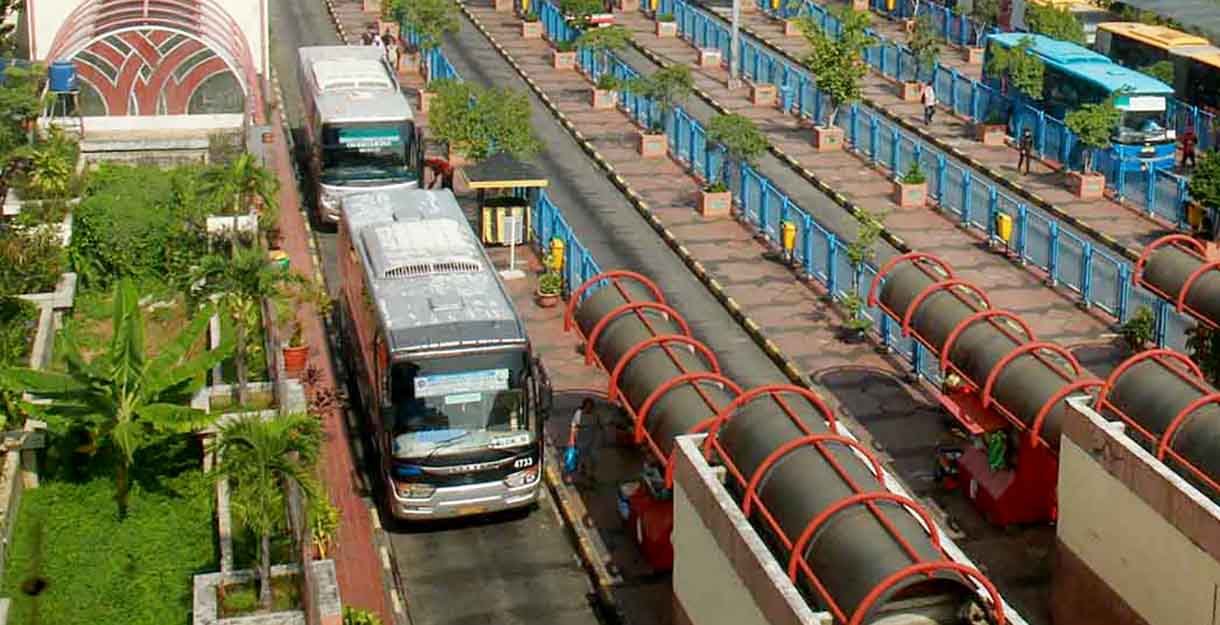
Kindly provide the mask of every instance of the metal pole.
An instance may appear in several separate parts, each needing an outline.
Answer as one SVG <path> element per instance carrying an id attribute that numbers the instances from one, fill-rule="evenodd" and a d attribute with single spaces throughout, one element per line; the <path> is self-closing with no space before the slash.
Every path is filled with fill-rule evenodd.
<path id="1" fill-rule="evenodd" d="M 740 26 L 741 0 L 732 0 L 730 55 L 730 72 L 727 88 L 734 89 L 740 86 L 740 37 L 739 30 Z"/>

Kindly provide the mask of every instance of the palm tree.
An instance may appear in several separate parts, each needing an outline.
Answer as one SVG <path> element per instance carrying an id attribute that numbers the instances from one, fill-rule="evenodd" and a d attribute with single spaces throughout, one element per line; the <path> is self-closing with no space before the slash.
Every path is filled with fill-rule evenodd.
<path id="1" fill-rule="evenodd" d="M 258 578 L 260 582 L 259 599 L 262 609 L 268 610 L 272 608 L 271 557 L 271 536 L 287 526 L 287 503 L 284 491 L 289 484 L 295 484 L 304 497 L 303 503 L 309 503 L 319 495 L 314 473 L 321 446 L 321 430 L 319 420 L 307 414 L 293 414 L 264 419 L 250 413 L 222 426 L 212 449 L 217 453 L 216 478 L 230 480 L 232 508 L 239 521 L 258 535 L 260 539 Z"/>
<path id="2" fill-rule="evenodd" d="M 85 427 L 99 447 L 112 447 L 117 452 L 115 497 L 121 519 L 126 516 L 130 486 L 130 468 L 136 453 L 155 433 L 192 432 L 210 421 L 206 412 L 189 407 L 190 400 L 203 383 L 205 372 L 227 358 L 231 345 L 223 344 L 217 349 L 191 355 L 192 348 L 204 337 L 210 313 L 197 314 L 189 325 L 151 358 L 146 355 L 144 318 L 138 303 L 138 292 L 130 279 L 123 279 L 115 285 L 112 317 L 113 335 L 107 352 L 86 362 L 71 333 L 65 333 L 61 343 L 67 367 L 66 373 L 24 368 L 8 368 L 0 372 L 5 384 L 53 400 L 47 410 L 52 414 L 66 417 Z"/>
<path id="3" fill-rule="evenodd" d="M 222 308 L 227 312 L 234 324 L 235 336 L 235 362 L 239 403 L 245 406 L 248 402 L 248 368 L 247 363 L 248 341 L 247 336 L 249 325 L 258 321 L 258 307 L 264 298 L 274 298 L 280 295 L 285 286 L 304 281 L 302 275 L 282 270 L 269 263 L 258 248 L 234 245 L 232 259 L 213 254 L 203 257 L 192 279 L 194 297 L 217 296 Z"/>
<path id="4" fill-rule="evenodd" d="M 276 195 L 279 189 L 279 182 L 269 170 L 260 165 L 252 155 L 243 153 L 226 166 L 213 168 L 204 174 L 205 190 L 224 205 L 229 205 L 233 214 L 241 213 L 245 209 L 252 208 L 254 200 L 259 198 L 267 211 L 274 212 L 278 206 Z"/>

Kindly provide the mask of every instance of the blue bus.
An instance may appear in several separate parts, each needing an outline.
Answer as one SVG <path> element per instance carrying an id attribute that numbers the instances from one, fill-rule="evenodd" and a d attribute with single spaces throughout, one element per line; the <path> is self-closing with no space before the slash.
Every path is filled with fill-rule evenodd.
<path id="1" fill-rule="evenodd" d="M 989 36 L 984 68 L 984 80 L 987 85 L 1008 96 L 1015 102 L 1031 106 L 1058 120 L 1085 104 L 1098 103 L 1116 95 L 1115 105 L 1124 113 L 1119 128 L 1112 140 L 1114 147 L 1113 156 L 1117 158 L 1123 171 L 1169 168 L 1173 167 L 1175 155 L 1175 133 L 1168 121 L 1167 104 L 1174 94 L 1172 87 L 1149 76 L 1117 64 L 1104 55 L 1078 45 L 1035 34 L 1005 33 Z M 1024 37 L 1032 40 L 1031 52 L 1045 63 L 1044 86 L 1041 100 L 1034 102 L 1007 87 L 1003 78 L 987 71 L 992 50 L 996 45 L 1008 49 L 1019 46 Z"/>

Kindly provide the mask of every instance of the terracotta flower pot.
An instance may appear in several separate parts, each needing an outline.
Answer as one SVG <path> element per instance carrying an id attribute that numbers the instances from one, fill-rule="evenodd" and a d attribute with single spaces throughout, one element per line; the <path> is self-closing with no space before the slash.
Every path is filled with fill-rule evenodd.
<path id="1" fill-rule="evenodd" d="M 982 64 L 984 57 L 984 48 L 969 47 L 965 49 L 964 58 L 967 64 Z"/>
<path id="2" fill-rule="evenodd" d="M 1103 174 L 1096 173 L 1068 172 L 1069 186 L 1074 195 L 1082 199 L 1100 199 L 1104 197 L 1105 185 L 1105 178 Z"/>
<path id="3" fill-rule="evenodd" d="M 541 21 L 535 21 L 531 22 L 521 22 L 521 36 L 525 39 L 541 39 L 543 34 L 543 27 Z"/>
<path id="4" fill-rule="evenodd" d="M 752 105 L 767 107 L 774 106 L 777 102 L 777 88 L 774 84 L 764 83 L 756 83 L 750 82 L 750 97 Z"/>
<path id="5" fill-rule="evenodd" d="M 894 196 L 893 201 L 901 208 L 921 208 L 926 206 L 927 198 L 927 182 L 913 183 L 906 183 L 899 180 L 894 182 Z"/>
<path id="6" fill-rule="evenodd" d="M 648 132 L 639 132 L 637 145 L 638 151 L 643 158 L 664 158 L 667 153 L 667 145 L 666 136 L 663 134 Z"/>
<path id="7" fill-rule="evenodd" d="M 905 102 L 918 102 L 920 99 L 921 84 L 917 82 L 902 82 L 899 86 L 899 92 L 901 99 Z"/>
<path id="8" fill-rule="evenodd" d="M 575 68 L 576 60 L 576 51 L 571 51 L 565 52 L 557 50 L 552 50 L 552 67 L 557 70 L 571 70 Z"/>
<path id="9" fill-rule="evenodd" d="M 711 192 L 704 190 L 700 190 L 699 197 L 698 211 L 703 216 L 712 218 L 729 216 L 731 212 L 732 200 L 731 192 L 727 191 L 719 192 Z"/>
<path id="10" fill-rule="evenodd" d="M 718 67 L 721 65 L 722 57 L 721 51 L 717 48 L 703 48 L 698 50 L 698 65 L 701 67 Z"/>
<path id="11" fill-rule="evenodd" d="M 535 295 L 535 300 L 538 306 L 542 308 L 552 308 L 557 306 L 560 300 L 560 295 L 544 293 L 539 290 L 536 290 Z"/>
<path id="12" fill-rule="evenodd" d="M 290 377 L 294 377 L 303 371 L 308 361 L 309 351 L 309 345 L 304 346 L 286 347 L 282 348 L 285 369 Z"/>
<path id="13" fill-rule="evenodd" d="M 677 22 L 657 22 L 655 26 L 655 32 L 657 37 L 664 38 L 671 38 L 677 36 Z"/>
<path id="14" fill-rule="evenodd" d="M 602 90 L 595 87 L 591 91 L 591 104 L 594 109 L 600 110 L 613 109 L 616 102 L 616 92 L 609 90 Z"/>
<path id="15" fill-rule="evenodd" d="M 837 127 L 828 128 L 819 126 L 814 128 L 814 134 L 813 145 L 818 152 L 823 152 L 839 150 L 843 149 L 843 141 L 844 133 L 842 129 Z"/>
<path id="16" fill-rule="evenodd" d="M 1007 126 L 1002 124 L 983 124 L 974 124 L 976 140 L 988 146 L 1004 146 L 1007 133 Z"/>

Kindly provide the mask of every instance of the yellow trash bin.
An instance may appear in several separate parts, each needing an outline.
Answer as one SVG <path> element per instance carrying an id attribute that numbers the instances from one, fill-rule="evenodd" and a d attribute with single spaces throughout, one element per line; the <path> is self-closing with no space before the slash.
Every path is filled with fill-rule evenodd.
<path id="1" fill-rule="evenodd" d="M 1013 220 L 1011 216 L 1005 213 L 998 213 L 995 220 L 996 232 L 1000 239 L 1007 245 L 1011 243 L 1013 227 Z"/>

